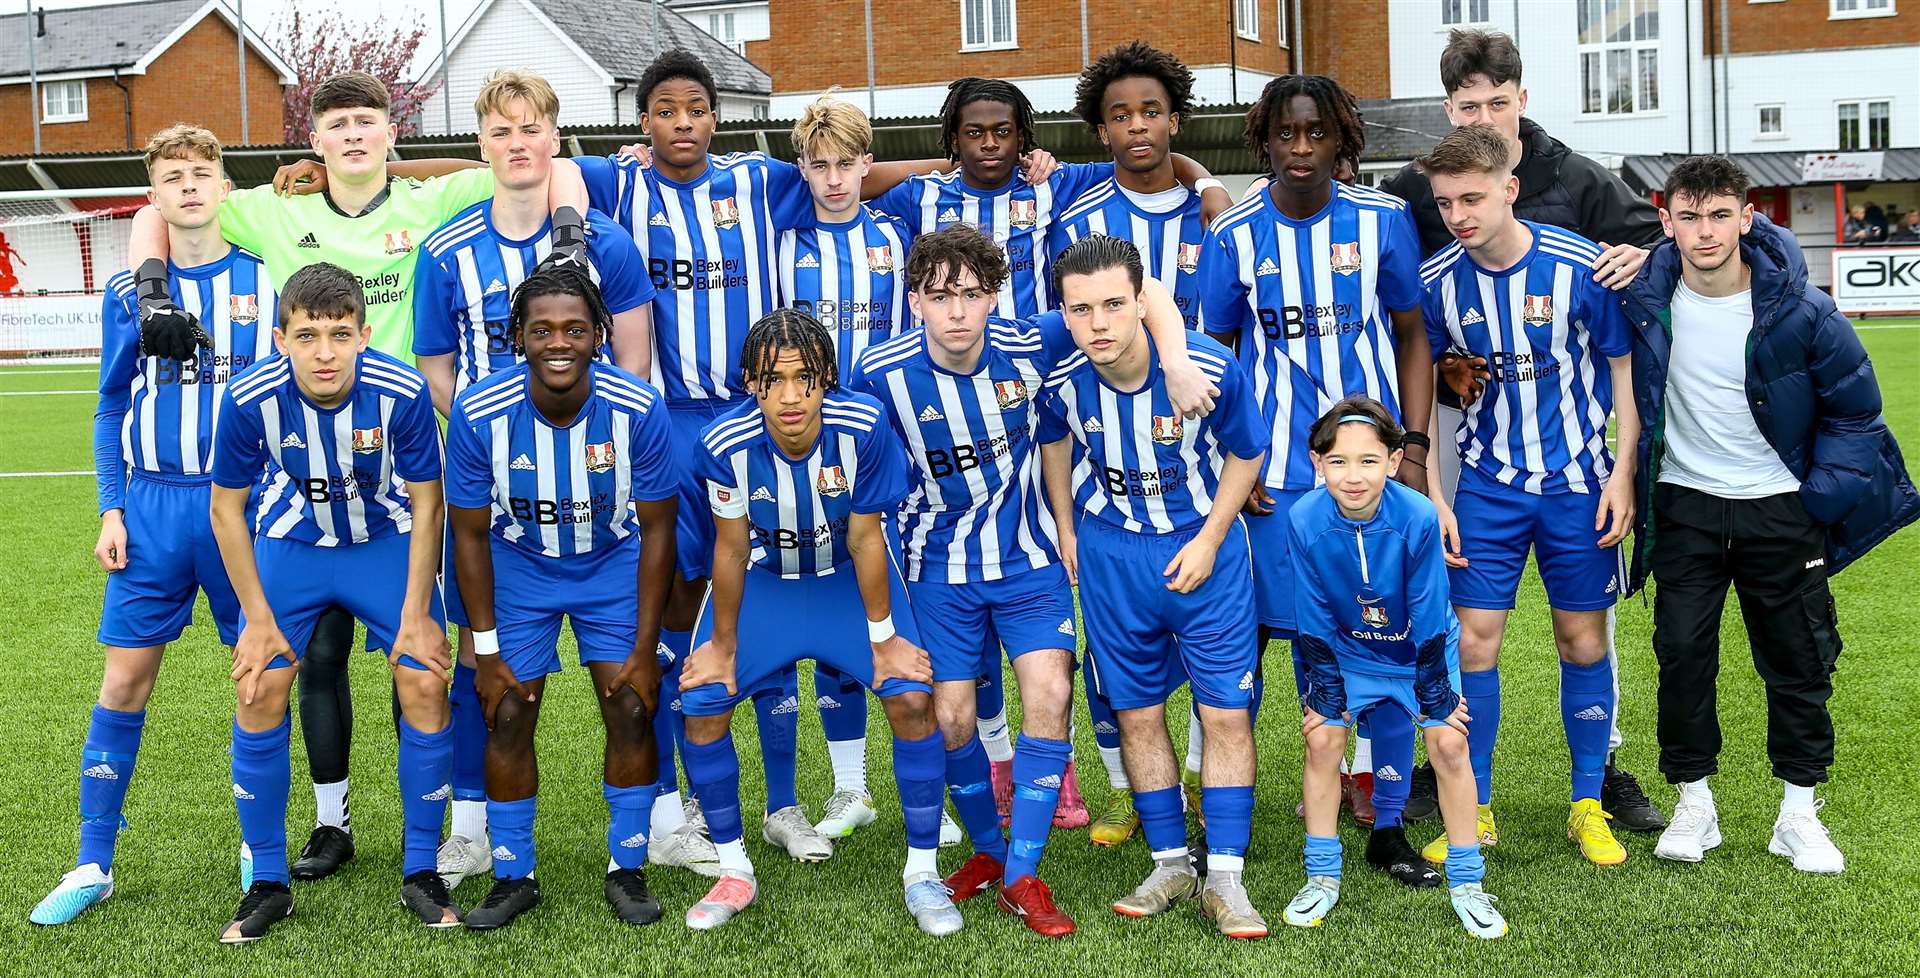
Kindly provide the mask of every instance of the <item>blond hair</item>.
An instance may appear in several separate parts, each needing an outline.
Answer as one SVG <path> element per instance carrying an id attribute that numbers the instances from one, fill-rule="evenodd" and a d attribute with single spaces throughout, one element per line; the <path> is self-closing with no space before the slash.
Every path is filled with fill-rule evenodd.
<path id="1" fill-rule="evenodd" d="M 1457 175 L 1471 173 L 1511 174 L 1512 166 L 1505 137 L 1487 124 L 1471 124 L 1458 127 L 1443 137 L 1429 154 L 1416 160 L 1419 169 L 1428 174 Z"/>
<path id="2" fill-rule="evenodd" d="M 159 131 L 150 138 L 144 150 L 144 164 L 150 175 L 156 163 L 166 159 L 199 159 L 219 164 L 222 157 L 222 147 L 216 136 L 208 129 L 184 123 L 178 123 Z"/>
<path id="3" fill-rule="evenodd" d="M 506 115 L 508 105 L 515 101 L 523 101 L 536 115 L 556 124 L 559 107 L 559 100 L 553 88 L 543 77 L 530 71 L 515 69 L 501 69 L 492 73 L 483 84 L 474 103 L 476 120 L 482 122 L 490 112 Z"/>
<path id="4" fill-rule="evenodd" d="M 850 102 L 834 97 L 835 87 L 806 107 L 792 129 L 791 136 L 795 152 L 801 157 L 818 160 L 856 159 L 870 151 L 873 135 L 872 127 L 867 115 Z"/>

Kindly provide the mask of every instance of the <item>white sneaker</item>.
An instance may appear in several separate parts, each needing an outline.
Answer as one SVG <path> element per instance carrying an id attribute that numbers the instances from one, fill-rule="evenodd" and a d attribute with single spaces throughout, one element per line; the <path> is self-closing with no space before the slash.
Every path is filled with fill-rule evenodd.
<path id="1" fill-rule="evenodd" d="M 842 790 L 834 793 L 826 802 L 824 818 L 813 827 L 821 835 L 831 839 L 850 837 L 857 829 L 872 823 L 877 819 L 877 811 L 869 795 L 865 792 Z"/>
<path id="2" fill-rule="evenodd" d="M 1715 807 L 1710 799 L 1704 802 L 1693 800 L 1683 793 L 1675 808 L 1669 825 L 1659 837 L 1655 851 L 1656 857 L 1669 860 L 1696 863 L 1703 860 L 1705 852 L 1719 846 L 1722 841 Z"/>
<path id="3" fill-rule="evenodd" d="M 493 863 L 490 839 L 473 840 L 463 835 L 451 835 L 438 848 L 436 856 L 436 868 L 450 892 L 469 876 L 483 876 L 491 871 Z"/>
<path id="4" fill-rule="evenodd" d="M 717 878 L 721 873 L 717 851 L 713 843 L 690 823 L 684 823 L 671 831 L 655 837 L 649 843 L 648 862 L 652 865 L 682 868 L 710 878 Z"/>
<path id="5" fill-rule="evenodd" d="M 34 907 L 30 915 L 32 924 L 45 926 L 65 924 L 71 921 L 87 909 L 109 897 L 113 891 L 113 879 L 96 863 L 87 863 L 65 874 L 58 885 Z"/>
<path id="6" fill-rule="evenodd" d="M 1822 798 L 1810 809 L 1799 809 L 1782 813 L 1775 824 L 1768 848 L 1770 852 L 1790 859 L 1794 868 L 1799 871 L 1818 874 L 1840 874 L 1844 868 L 1844 857 L 1831 840 L 1817 813 L 1826 804 Z"/>
<path id="7" fill-rule="evenodd" d="M 711 833 L 698 800 L 689 793 L 683 801 L 683 813 L 686 823 L 692 826 L 694 831 L 710 840 Z"/>
<path id="8" fill-rule="evenodd" d="M 943 848 L 958 845 L 966 838 L 962 829 L 952 817 L 948 810 L 943 806 L 941 812 L 941 817 L 938 846 Z"/>
<path id="9" fill-rule="evenodd" d="M 794 860 L 811 863 L 823 862 L 833 855 L 833 844 L 814 828 L 801 807 L 795 805 L 767 814 L 763 823 L 763 840 L 769 844 L 784 849 Z"/>

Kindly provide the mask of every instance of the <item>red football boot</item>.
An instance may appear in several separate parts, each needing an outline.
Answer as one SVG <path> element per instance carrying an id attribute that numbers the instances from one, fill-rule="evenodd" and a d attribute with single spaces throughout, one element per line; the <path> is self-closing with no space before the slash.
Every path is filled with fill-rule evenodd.
<path id="1" fill-rule="evenodd" d="M 1342 798 L 1350 810 L 1355 821 L 1361 825 L 1369 827 L 1374 825 L 1376 818 L 1376 811 L 1373 802 L 1374 776 L 1370 771 L 1354 774 L 1341 776 L 1341 786 Z"/>
<path id="2" fill-rule="evenodd" d="M 953 902 L 958 903 L 998 888 L 1004 876 L 1004 863 L 985 853 L 976 853 L 944 880 L 944 885 L 951 891 Z"/>
<path id="3" fill-rule="evenodd" d="M 1046 885 L 1035 876 L 1027 876 L 1011 886 L 1001 888 L 996 903 L 1000 910 L 1017 915 L 1030 930 L 1045 937 L 1060 938 L 1072 934 L 1076 927 L 1072 918 L 1057 908 Z"/>

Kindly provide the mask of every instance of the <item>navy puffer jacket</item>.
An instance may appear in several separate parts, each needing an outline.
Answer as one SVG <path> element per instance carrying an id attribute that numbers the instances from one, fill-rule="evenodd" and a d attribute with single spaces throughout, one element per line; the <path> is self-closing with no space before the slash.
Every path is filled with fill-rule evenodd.
<path id="1" fill-rule="evenodd" d="M 1750 269 L 1754 319 L 1746 350 L 1746 394 L 1757 427 L 1790 472 L 1801 481 L 1800 498 L 1809 514 L 1826 528 L 1827 570 L 1834 574 L 1920 515 L 1920 500 L 1896 442 L 1883 420 L 1881 394 L 1871 363 L 1851 323 L 1824 292 L 1808 287 L 1805 260 L 1792 234 L 1755 213 L 1750 230 L 1740 238 L 1741 255 Z M 1637 523 L 1628 594 L 1640 589 L 1649 573 L 1651 496 L 1664 449 L 1664 396 L 1672 345 L 1671 300 L 1680 280 L 1682 260 L 1673 241 L 1659 242 L 1621 300 L 1634 331 L 1633 362 L 1634 394 L 1643 425 L 1638 447 Z"/>

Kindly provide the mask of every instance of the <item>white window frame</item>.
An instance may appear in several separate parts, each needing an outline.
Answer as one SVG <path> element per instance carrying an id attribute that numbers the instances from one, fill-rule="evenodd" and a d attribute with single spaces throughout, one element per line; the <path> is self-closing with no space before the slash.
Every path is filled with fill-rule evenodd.
<path id="1" fill-rule="evenodd" d="M 1835 145 L 1843 152 L 1861 152 L 1890 149 L 1892 140 L 1893 96 L 1882 96 L 1836 100 L 1834 106 Z M 1858 145 L 1851 147 L 1842 146 L 1839 132 L 1840 110 L 1847 106 L 1855 106 L 1858 112 Z M 1884 145 L 1874 146 L 1872 136 L 1872 107 L 1876 105 L 1885 105 L 1887 109 L 1888 137 Z"/>
<path id="2" fill-rule="evenodd" d="M 1005 0 L 1008 10 L 1005 38 L 996 42 L 994 38 L 993 8 L 998 0 L 960 0 L 961 28 L 961 52 L 967 52 L 1018 49 L 1018 19 L 1017 0 Z M 978 43 L 967 43 L 969 20 L 968 12 L 970 5 L 977 2 L 986 20 L 981 32 L 984 40 Z"/>
<path id="3" fill-rule="evenodd" d="M 1256 42 L 1260 40 L 1259 25 L 1259 13 L 1260 5 L 1257 0 L 1230 0 L 1235 4 L 1236 22 L 1235 26 L 1238 37 Z"/>
<path id="4" fill-rule="evenodd" d="M 1276 39 L 1276 45 L 1283 47 L 1288 46 L 1288 0 L 1277 0 Z"/>
<path id="5" fill-rule="evenodd" d="M 1491 0 L 1440 0 L 1440 25 L 1442 29 L 1488 24 L 1492 22 L 1491 13 Z M 1449 21 L 1446 15 L 1450 7 L 1459 11 L 1457 18 Z M 1473 17 L 1475 5 L 1481 6 L 1485 13 L 1483 17 Z"/>
<path id="6" fill-rule="evenodd" d="M 1841 20 L 1891 17 L 1896 15 L 1896 0 L 1829 0 L 1828 20 Z M 1843 9 L 1843 4 L 1852 9 Z"/>
<path id="7" fill-rule="evenodd" d="M 1788 138 L 1784 123 L 1784 103 L 1756 103 L 1755 134 L 1755 140 L 1783 140 Z M 1772 131 L 1764 130 L 1764 120 L 1765 114 L 1768 109 L 1776 110 L 1779 115 L 1779 129 Z M 1836 126 L 1837 124 L 1837 109 L 1836 111 Z"/>
<path id="8" fill-rule="evenodd" d="M 87 84 L 85 79 L 40 82 L 41 122 L 51 124 L 60 123 L 83 122 L 88 119 Z M 64 93 L 61 102 L 61 111 L 57 113 L 51 109 L 51 96 L 57 91 Z M 74 91 L 78 93 L 77 110 L 72 95 Z"/>
<path id="9" fill-rule="evenodd" d="M 1654 36 L 1632 38 L 1622 41 L 1606 40 L 1582 44 L 1579 33 L 1582 26 L 1576 9 L 1576 70 L 1578 74 L 1578 120 L 1588 121 L 1662 115 L 1665 111 L 1660 83 L 1662 47 L 1660 36 L 1665 27 L 1656 23 Z M 1632 107 L 1624 112 L 1610 110 L 1610 63 L 1615 53 L 1626 53 L 1633 100 Z M 1597 109 L 1589 110 L 1586 103 L 1587 91 L 1585 69 L 1589 57 L 1593 58 L 1600 77 L 1600 103 Z M 1653 104 L 1649 105 L 1641 84 L 1641 65 L 1647 53 L 1652 53 L 1654 71 Z M 1625 3 L 1631 20 L 1637 22 L 1635 11 L 1644 6 L 1658 16 L 1661 0 L 1618 0 Z M 1604 8 L 1610 0 L 1581 0 Z"/>

